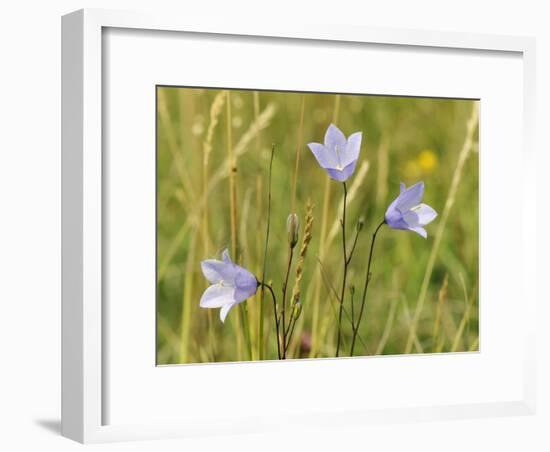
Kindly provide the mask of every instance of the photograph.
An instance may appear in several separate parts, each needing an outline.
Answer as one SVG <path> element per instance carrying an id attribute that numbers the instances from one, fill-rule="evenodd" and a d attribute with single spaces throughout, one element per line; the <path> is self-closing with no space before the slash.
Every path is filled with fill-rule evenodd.
<path id="1" fill-rule="evenodd" d="M 277 91 L 156 85 L 156 365 L 355 357 L 479 351 L 479 100 L 362 94 Z"/>

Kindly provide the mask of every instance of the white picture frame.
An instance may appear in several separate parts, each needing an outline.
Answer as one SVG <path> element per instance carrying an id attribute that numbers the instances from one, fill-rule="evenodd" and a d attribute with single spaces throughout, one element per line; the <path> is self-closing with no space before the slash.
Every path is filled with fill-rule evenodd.
<path id="1" fill-rule="evenodd" d="M 103 129 L 106 101 L 104 88 L 105 34 L 107 30 L 141 30 L 145 32 L 178 32 L 212 36 L 221 42 L 235 36 L 246 36 L 252 42 L 264 43 L 282 40 L 298 43 L 313 41 L 321 46 L 336 43 L 353 46 L 373 45 L 435 50 L 440 55 L 457 50 L 479 51 L 479 58 L 489 58 L 495 54 L 515 54 L 521 61 L 522 92 L 516 93 L 523 106 L 520 148 L 524 177 L 518 199 L 523 209 L 535 210 L 535 168 L 532 145 L 535 95 L 534 89 L 535 41 L 529 38 L 390 29 L 355 28 L 309 24 L 281 25 L 276 29 L 256 23 L 219 23 L 199 24 L 176 18 L 107 10 L 81 10 L 63 17 L 62 54 L 63 97 L 62 170 L 62 263 L 63 328 L 62 339 L 62 434 L 84 443 L 276 430 L 280 428 L 302 428 L 321 424 L 395 422 L 406 420 L 449 419 L 510 415 L 529 415 L 535 412 L 535 394 L 534 309 L 536 298 L 534 279 L 536 258 L 534 226 L 523 221 L 520 254 L 522 274 L 521 295 L 524 311 L 521 350 L 516 369 L 521 388 L 509 397 L 436 405 L 415 399 L 401 405 L 397 401 L 392 408 L 365 409 L 360 406 L 343 408 L 329 405 L 327 409 L 306 413 L 287 411 L 275 422 L 272 418 L 238 415 L 233 423 L 222 417 L 208 422 L 201 418 L 176 422 L 170 419 L 129 423 L 112 420 L 108 409 L 119 385 L 111 383 L 106 372 L 106 359 L 112 352 L 106 333 L 112 335 L 104 310 L 105 221 L 103 214 L 109 193 L 104 186 L 105 176 L 102 153 L 107 137 Z M 319 371 L 310 362 L 290 363 L 294 372 L 313 373 Z M 463 356 L 451 355 L 454 363 L 464 360 L 464 366 L 476 365 Z M 214 366 L 202 371 L 196 378 L 203 378 L 206 372 L 221 372 L 222 366 Z M 338 360 L 347 370 L 352 370 L 353 360 Z M 263 374 L 266 364 L 248 370 Z M 186 367 L 179 367 L 177 379 L 185 371 Z M 425 372 L 419 362 L 419 375 Z M 119 380 L 129 378 L 121 374 Z"/>

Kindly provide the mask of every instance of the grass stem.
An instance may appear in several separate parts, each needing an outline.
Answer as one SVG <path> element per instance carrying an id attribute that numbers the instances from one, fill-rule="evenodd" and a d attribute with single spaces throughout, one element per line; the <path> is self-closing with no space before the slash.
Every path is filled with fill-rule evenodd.
<path id="1" fill-rule="evenodd" d="M 302 145 L 302 140 L 304 120 L 306 94 L 302 94 L 300 112 L 300 119 L 297 137 L 294 174 L 292 188 L 291 209 L 291 213 L 296 213 L 296 199 L 297 185 L 299 169 L 300 156 L 300 152 Z"/>
<path id="2" fill-rule="evenodd" d="M 310 358 L 315 357 L 320 344 L 323 339 L 320 334 L 321 283 L 321 274 L 317 273 L 314 283 L 313 309 L 312 320 L 312 344 L 309 356 Z M 325 180 L 321 226 L 319 240 L 319 258 L 323 262 L 326 250 L 326 241 L 328 230 L 328 222 L 331 193 L 331 179 L 327 177 Z M 335 94 L 335 99 L 332 118 L 332 123 L 337 123 L 339 115 L 341 96 Z"/>
<path id="3" fill-rule="evenodd" d="M 474 102 L 471 114 L 466 126 L 466 133 L 462 148 L 459 154 L 451 183 L 443 211 L 439 220 L 438 226 L 426 269 L 417 301 L 411 327 L 407 341 L 405 353 L 411 353 L 417 328 L 424 305 L 430 281 L 439 249 L 448 219 L 459 187 L 464 165 L 472 149 L 474 142 L 474 133 L 477 127 L 479 114 L 479 106 L 478 102 Z"/>

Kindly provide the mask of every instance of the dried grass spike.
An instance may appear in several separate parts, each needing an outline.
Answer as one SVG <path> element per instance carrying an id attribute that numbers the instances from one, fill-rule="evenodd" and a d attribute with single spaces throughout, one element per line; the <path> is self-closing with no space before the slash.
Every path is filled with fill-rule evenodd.
<path id="1" fill-rule="evenodd" d="M 300 298 L 300 285 L 303 275 L 303 269 L 308 247 L 312 237 L 313 221 L 314 221 L 313 212 L 313 206 L 308 199 L 307 210 L 304 229 L 304 233 L 298 261 L 296 268 L 295 282 L 294 285 L 291 298 L 293 303 Z"/>

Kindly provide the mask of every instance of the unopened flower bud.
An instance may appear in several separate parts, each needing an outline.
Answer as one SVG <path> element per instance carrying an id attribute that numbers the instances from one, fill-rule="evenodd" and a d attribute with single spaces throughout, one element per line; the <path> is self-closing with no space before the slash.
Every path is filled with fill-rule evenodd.
<path id="1" fill-rule="evenodd" d="M 287 220 L 287 224 L 288 242 L 290 247 L 293 248 L 295 247 L 298 241 L 299 231 L 299 219 L 297 214 L 293 213 L 288 216 Z"/>
<path id="2" fill-rule="evenodd" d="M 355 292 L 355 287 L 352 283 L 349 287 L 349 290 L 352 297 L 354 296 Z"/>
<path id="3" fill-rule="evenodd" d="M 364 217 L 361 216 L 358 221 L 356 226 L 357 230 L 358 231 L 359 231 L 363 228 L 364 224 Z"/>

